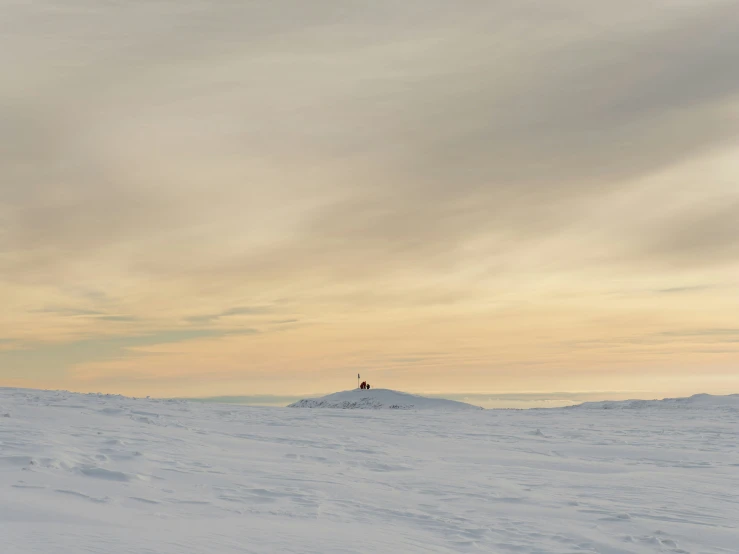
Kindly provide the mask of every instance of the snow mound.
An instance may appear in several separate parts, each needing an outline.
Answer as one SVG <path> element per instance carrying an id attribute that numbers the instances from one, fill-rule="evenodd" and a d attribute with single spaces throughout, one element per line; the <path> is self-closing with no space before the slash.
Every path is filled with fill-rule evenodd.
<path id="1" fill-rule="evenodd" d="M 579 405 L 564 408 L 567 409 L 606 409 L 619 410 L 650 409 L 718 409 L 739 410 L 739 394 L 721 396 L 706 394 L 697 394 L 690 397 L 680 398 L 668 398 L 660 400 L 636 400 L 587 402 Z"/>
<path id="2" fill-rule="evenodd" d="M 388 389 L 371 389 L 367 390 L 356 389 L 334 393 L 320 398 L 304 399 L 287 406 L 293 408 L 321 408 L 344 409 L 382 409 L 459 411 L 464 410 L 481 410 L 482 408 L 461 402 L 444 399 L 425 397 L 396 391 Z"/>

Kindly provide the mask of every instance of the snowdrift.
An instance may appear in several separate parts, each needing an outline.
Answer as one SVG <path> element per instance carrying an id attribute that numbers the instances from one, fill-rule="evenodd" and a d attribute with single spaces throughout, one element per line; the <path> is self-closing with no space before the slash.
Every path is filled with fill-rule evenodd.
<path id="1" fill-rule="evenodd" d="M 709 408 L 739 411 L 739 393 L 725 396 L 719 396 L 707 394 L 697 394 L 690 397 L 682 398 L 668 398 L 660 400 L 640 400 L 608 401 L 588 402 L 564 409 L 600 409 L 625 410 L 648 409 L 704 409 Z"/>
<path id="2" fill-rule="evenodd" d="M 598 410 L 471 410 L 445 412 L 429 410 L 303 410 L 232 405 L 0 388 L 0 554 L 158 553 L 270 554 L 277 552 L 451 554 L 476 552 L 569 554 L 575 552 L 619 554 L 736 553 L 739 542 L 736 495 L 739 485 L 737 450 L 738 411 L 712 407 L 716 402 L 706 397 L 674 403 L 695 409 Z M 427 406 L 454 406 L 460 404 L 371 389 L 331 396 Z"/>
<path id="3" fill-rule="evenodd" d="M 335 393 L 319 398 L 311 398 L 301 400 L 288 406 L 292 408 L 321 408 L 344 409 L 382 409 L 459 411 L 464 410 L 481 410 L 482 408 L 465 403 L 451 400 L 425 397 L 396 391 L 388 389 L 372 389 L 368 390 L 354 389 Z"/>

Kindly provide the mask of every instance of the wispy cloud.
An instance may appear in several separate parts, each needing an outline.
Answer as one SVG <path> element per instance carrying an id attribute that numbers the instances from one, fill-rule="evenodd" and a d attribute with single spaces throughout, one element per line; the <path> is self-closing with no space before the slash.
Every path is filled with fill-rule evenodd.
<path id="1" fill-rule="evenodd" d="M 218 321 L 222 319 L 236 316 L 253 315 L 260 315 L 272 313 L 273 309 L 268 306 L 241 306 L 228 309 L 218 313 L 196 315 L 187 317 L 186 320 L 192 323 L 209 323 Z"/>
<path id="2" fill-rule="evenodd" d="M 208 339 L 242 335 L 252 335 L 260 333 L 255 328 L 225 330 L 207 329 L 169 329 L 138 335 L 127 335 L 96 337 L 76 341 L 52 344 L 36 343 L 23 343 L 11 350 L 0 351 L 0 364 L 3 368 L 3 376 L 14 377 L 48 376 L 68 369 L 78 364 L 134 357 L 145 355 L 137 349 L 159 345 L 179 343 L 200 339 Z"/>
<path id="3" fill-rule="evenodd" d="M 32 310 L 33 312 L 40 313 L 51 314 L 63 317 L 94 317 L 103 316 L 104 312 L 96 310 L 67 307 L 55 307 L 45 307 L 41 309 Z"/>
<path id="4" fill-rule="evenodd" d="M 41 309 L 32 310 L 33 313 L 48 314 L 60 317 L 77 318 L 88 318 L 100 321 L 121 322 L 134 322 L 141 319 L 133 315 L 111 314 L 98 310 L 80 308 L 66 307 L 46 307 Z"/>
<path id="5" fill-rule="evenodd" d="M 102 315 L 100 316 L 96 316 L 96 319 L 103 321 L 120 322 L 132 322 L 139 321 L 140 318 L 134 316 L 120 315 Z"/>
<path id="6" fill-rule="evenodd" d="M 687 329 L 666 331 L 659 333 L 659 336 L 672 337 L 735 337 L 739 338 L 739 328 L 703 328 L 701 329 Z"/>
<path id="7" fill-rule="evenodd" d="M 689 293 L 702 292 L 718 288 L 714 285 L 695 285 L 693 286 L 671 287 L 669 288 L 659 289 L 655 292 L 666 294 L 685 294 Z"/>

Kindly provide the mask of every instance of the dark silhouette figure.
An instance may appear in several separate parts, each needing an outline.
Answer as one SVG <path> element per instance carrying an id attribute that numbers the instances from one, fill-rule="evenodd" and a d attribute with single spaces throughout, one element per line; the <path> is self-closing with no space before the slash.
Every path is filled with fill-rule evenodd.
<path id="1" fill-rule="evenodd" d="M 370 389 L 370 385 L 365 381 L 363 381 L 360 386 L 360 389 L 364 390 L 366 389 Z"/>
<path id="2" fill-rule="evenodd" d="M 370 389 L 370 385 L 368 383 L 366 386 L 366 389 Z"/>

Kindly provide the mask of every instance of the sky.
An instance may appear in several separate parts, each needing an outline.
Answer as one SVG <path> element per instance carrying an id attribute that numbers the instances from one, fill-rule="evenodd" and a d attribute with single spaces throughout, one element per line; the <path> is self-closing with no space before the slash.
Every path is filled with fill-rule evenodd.
<path id="1" fill-rule="evenodd" d="M 739 71 L 739 2 L 719 0 L 495 0 L 257 1 L 133 0 L 125 2 L 0 0 L 0 375 L 0 385 L 158 396 L 309 395 L 353 388 L 357 372 L 375 387 L 433 394 L 579 395 L 645 397 L 739 392 Z"/>

